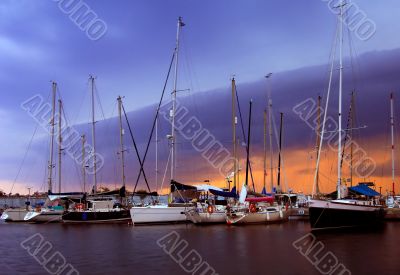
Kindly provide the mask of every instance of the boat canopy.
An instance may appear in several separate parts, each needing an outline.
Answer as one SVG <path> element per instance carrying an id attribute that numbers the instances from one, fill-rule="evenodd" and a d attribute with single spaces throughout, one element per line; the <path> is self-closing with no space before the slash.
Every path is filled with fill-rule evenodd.
<path id="1" fill-rule="evenodd" d="M 223 189 L 213 186 L 205 184 L 200 184 L 202 185 L 196 185 L 197 190 L 200 191 L 212 191 L 210 190 L 219 191 L 223 191 Z"/>
<path id="2" fill-rule="evenodd" d="M 74 197 L 84 197 L 85 195 L 85 193 L 81 192 L 73 192 L 59 193 L 55 193 L 49 192 L 48 195 L 49 200 L 52 201 L 56 200 L 57 199 L 62 199 Z"/>
<path id="3" fill-rule="evenodd" d="M 210 193 L 211 193 L 216 196 L 219 196 L 227 198 L 237 198 L 236 188 L 234 186 L 230 192 L 222 191 L 221 191 L 210 189 Z"/>
<path id="4" fill-rule="evenodd" d="M 172 179 L 170 185 L 171 191 L 171 193 L 175 191 L 188 190 L 196 190 L 198 189 L 194 186 L 182 184 L 173 180 Z"/>
<path id="5" fill-rule="evenodd" d="M 369 187 L 365 184 L 359 184 L 359 185 L 352 187 L 348 187 L 349 191 L 354 192 L 358 194 L 364 195 L 369 197 L 373 197 L 378 196 L 381 194 L 377 192 Z"/>

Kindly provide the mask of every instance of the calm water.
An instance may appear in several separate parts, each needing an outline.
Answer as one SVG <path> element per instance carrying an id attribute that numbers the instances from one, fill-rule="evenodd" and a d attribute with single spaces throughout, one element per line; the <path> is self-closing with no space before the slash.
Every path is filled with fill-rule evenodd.
<path id="1" fill-rule="evenodd" d="M 320 274 L 313 265 L 291 245 L 295 241 L 310 232 L 308 222 L 291 221 L 280 225 L 231 226 L 221 225 L 210 226 L 180 225 L 146 226 L 108 225 L 75 225 L 53 224 L 40 225 L 30 224 L 0 224 L 0 274 L 48 274 L 42 266 L 20 246 L 21 242 L 36 233 L 42 234 L 53 246 L 53 251 L 58 251 L 82 274 L 188 274 L 157 245 L 157 240 L 174 231 L 188 243 L 188 250 L 195 249 L 207 263 L 220 274 Z M 330 250 L 353 274 L 400 274 L 399 246 L 400 242 L 400 223 L 387 223 L 380 232 L 346 232 L 345 234 L 336 232 L 318 234 L 316 239 L 323 243 L 326 250 Z"/>

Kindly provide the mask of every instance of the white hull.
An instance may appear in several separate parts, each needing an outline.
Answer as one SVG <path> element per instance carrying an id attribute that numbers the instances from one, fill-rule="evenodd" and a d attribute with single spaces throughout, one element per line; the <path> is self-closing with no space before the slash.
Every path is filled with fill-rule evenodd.
<path id="1" fill-rule="evenodd" d="M 24 220 L 28 222 L 42 223 L 55 222 L 59 222 L 62 220 L 62 216 L 64 212 L 65 211 L 57 210 L 43 210 L 40 212 L 30 211 L 25 215 Z"/>
<path id="2" fill-rule="evenodd" d="M 187 219 L 196 224 L 215 223 L 225 223 L 226 221 L 226 212 L 214 212 L 210 214 L 211 213 L 205 212 L 201 213 L 194 211 L 196 210 L 191 210 L 186 212 Z"/>
<path id="3" fill-rule="evenodd" d="M 131 207 L 130 212 L 133 224 L 159 223 L 167 223 L 182 222 L 186 222 L 187 220 L 185 213 L 190 208 L 186 207 L 169 207 L 165 205 L 157 206 L 137 207 Z"/>
<path id="4" fill-rule="evenodd" d="M 24 219 L 25 215 L 29 212 L 24 208 L 17 208 L 15 209 L 7 209 L 5 210 L 0 218 L 0 219 L 8 222 L 12 221 L 13 222 L 24 222 Z"/>
<path id="5" fill-rule="evenodd" d="M 254 213 L 248 212 L 239 212 L 228 214 L 226 220 L 227 224 L 247 224 L 266 223 L 275 223 L 285 221 L 288 219 L 288 215 L 287 211 L 283 210 L 278 210 L 274 211 L 263 211 Z"/>

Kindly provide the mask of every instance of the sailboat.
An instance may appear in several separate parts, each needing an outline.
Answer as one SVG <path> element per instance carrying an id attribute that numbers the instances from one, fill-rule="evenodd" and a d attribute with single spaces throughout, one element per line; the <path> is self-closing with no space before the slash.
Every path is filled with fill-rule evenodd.
<path id="1" fill-rule="evenodd" d="M 320 200 L 314 199 L 310 200 L 309 205 L 310 224 L 312 230 L 351 227 L 359 226 L 370 227 L 377 225 L 383 220 L 384 214 L 384 207 L 375 200 L 346 199 L 346 188 L 342 183 L 342 131 L 342 99 L 343 77 L 343 58 L 342 54 L 343 44 L 343 30 L 344 10 L 345 2 L 341 0 L 339 7 L 340 11 L 339 15 L 340 17 L 338 21 L 340 25 L 339 44 L 340 51 L 339 56 L 339 96 L 338 119 L 338 160 L 337 195 L 337 199 L 329 200 Z M 315 189 L 315 179 L 319 170 L 320 155 L 325 128 L 326 117 L 334 65 L 334 60 L 335 54 L 333 54 L 327 100 L 322 128 L 321 135 L 321 140 L 319 148 L 316 171 L 314 179 L 314 185 L 313 192 Z"/>
<path id="2" fill-rule="evenodd" d="M 177 22 L 176 45 L 173 57 L 175 62 L 174 71 L 174 86 L 172 94 L 172 108 L 170 112 L 172 122 L 171 133 L 168 137 L 170 141 L 170 192 L 169 196 L 171 203 L 165 204 L 156 203 L 145 206 L 133 206 L 130 210 L 130 212 L 133 224 L 154 223 L 166 223 L 187 222 L 188 220 L 186 215 L 186 211 L 194 207 L 193 203 L 184 202 L 180 203 L 172 202 L 175 198 L 179 200 L 182 199 L 179 192 L 181 191 L 193 188 L 193 187 L 181 184 L 175 181 L 176 138 L 175 129 L 176 100 L 177 92 L 178 69 L 179 53 L 179 44 L 181 28 L 185 25 L 181 17 L 179 17 Z M 173 192 L 178 195 L 178 198 L 174 197 Z"/>
<path id="3" fill-rule="evenodd" d="M 28 212 L 32 210 L 30 199 L 30 189 L 32 188 L 28 188 L 29 193 L 27 201 L 25 203 L 25 207 L 12 208 L 8 208 L 3 211 L 0 216 L 0 220 L 8 222 L 23 222 L 25 216 Z"/>
<path id="4" fill-rule="evenodd" d="M 39 207 L 35 209 L 28 212 L 24 217 L 24 221 L 28 222 L 39 223 L 56 222 L 60 222 L 65 210 L 65 206 L 63 204 L 61 200 L 57 200 L 57 203 L 54 203 L 55 200 L 47 199 L 45 203 L 44 207 Z M 52 170 L 54 166 L 53 161 L 53 156 L 55 124 L 55 104 L 56 100 L 57 84 L 56 82 L 52 82 L 52 107 L 51 130 L 50 155 L 48 169 L 48 193 L 49 197 L 52 193 L 53 181 L 53 174 Z M 62 109 L 63 111 L 62 101 L 58 100 L 59 105 L 58 124 L 58 175 L 59 195 L 61 192 L 61 173 L 62 139 L 61 133 L 62 125 Z"/>
<path id="5" fill-rule="evenodd" d="M 238 204 L 227 207 L 226 222 L 228 224 L 241 224 L 268 223 L 279 222 L 287 220 L 287 212 L 285 208 L 274 203 L 275 199 L 273 196 L 267 196 L 254 192 L 248 192 L 248 181 L 250 161 L 249 157 L 250 153 L 251 127 L 252 101 L 250 101 L 249 121 L 248 130 L 248 134 L 246 150 L 247 150 L 246 173 L 246 179 L 241 190 Z M 253 197 L 249 197 L 247 193 L 251 193 Z"/>
<path id="6" fill-rule="evenodd" d="M 237 150 L 236 127 L 237 123 L 236 108 L 236 81 L 233 76 L 231 80 L 232 102 L 232 128 L 233 160 L 233 170 L 231 174 L 226 177 L 227 187 L 225 190 L 211 186 L 207 186 L 204 191 L 206 192 L 206 199 L 197 203 L 195 208 L 186 211 L 186 215 L 190 221 L 196 224 L 219 223 L 226 223 L 226 212 L 229 205 L 233 201 L 237 199 L 236 187 L 237 185 L 239 170 L 240 170 L 237 155 Z M 233 178 L 233 187 L 230 192 L 230 186 L 231 178 Z"/>
<path id="7" fill-rule="evenodd" d="M 130 221 L 130 215 L 129 210 L 125 209 L 119 201 L 117 197 L 121 198 L 125 197 L 125 185 L 124 162 L 124 152 L 122 123 L 121 112 L 122 104 L 121 97 L 118 97 L 119 116 L 120 126 L 120 136 L 122 160 L 122 187 L 118 190 L 108 192 L 98 193 L 97 186 L 96 140 L 94 99 L 94 86 L 95 78 L 91 75 L 89 79 L 91 84 L 92 114 L 92 133 L 93 159 L 94 177 L 93 194 L 89 196 L 85 195 L 82 199 L 72 200 L 73 203 L 72 208 L 67 211 L 62 217 L 62 221 L 65 223 L 124 223 Z M 83 161 L 83 176 L 85 180 L 85 161 Z M 82 151 L 84 151 L 84 141 L 83 143 L 83 147 Z"/>

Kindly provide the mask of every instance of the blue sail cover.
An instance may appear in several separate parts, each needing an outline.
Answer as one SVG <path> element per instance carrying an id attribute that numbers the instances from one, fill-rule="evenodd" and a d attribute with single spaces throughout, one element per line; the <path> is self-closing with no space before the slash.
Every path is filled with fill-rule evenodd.
<path id="1" fill-rule="evenodd" d="M 372 189 L 367 186 L 368 185 L 362 184 L 357 185 L 359 186 L 349 187 L 349 191 L 350 190 L 357 193 L 367 196 L 371 197 L 378 196 L 381 194 Z"/>
<path id="2" fill-rule="evenodd" d="M 237 198 L 236 188 L 234 186 L 230 192 L 228 192 L 215 190 L 211 190 L 210 188 L 210 193 L 211 193 L 216 196 L 219 196 L 227 198 Z"/>

